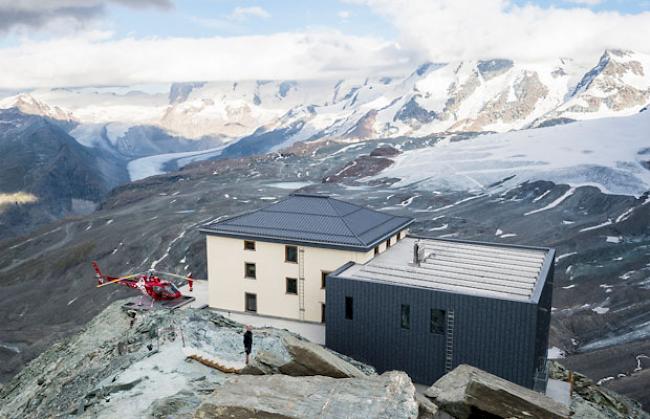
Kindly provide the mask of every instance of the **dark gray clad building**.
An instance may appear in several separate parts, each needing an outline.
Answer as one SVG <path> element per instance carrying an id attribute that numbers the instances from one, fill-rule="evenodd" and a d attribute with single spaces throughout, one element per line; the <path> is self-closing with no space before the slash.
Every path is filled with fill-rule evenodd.
<path id="1" fill-rule="evenodd" d="M 418 383 L 431 384 L 459 364 L 469 364 L 526 387 L 544 390 L 546 382 L 546 359 L 551 307 L 555 250 L 550 249 L 413 237 L 409 236 L 365 264 L 348 263 L 328 276 L 326 292 L 326 345 L 332 349 L 373 365 L 380 371 L 404 370 Z"/>

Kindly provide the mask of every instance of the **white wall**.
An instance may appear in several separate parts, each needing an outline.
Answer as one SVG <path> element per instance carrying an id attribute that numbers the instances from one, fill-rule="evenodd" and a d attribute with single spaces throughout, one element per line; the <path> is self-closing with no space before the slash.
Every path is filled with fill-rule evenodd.
<path id="1" fill-rule="evenodd" d="M 256 251 L 244 250 L 244 240 L 240 239 L 206 235 L 209 288 L 209 307 L 232 311 L 245 312 L 244 293 L 253 293 L 257 295 L 257 314 L 296 319 L 300 319 L 299 296 L 286 293 L 286 277 L 299 279 L 299 263 L 285 262 L 285 244 L 256 241 Z M 305 320 L 321 322 L 321 306 L 325 301 L 325 290 L 321 288 L 321 271 L 332 272 L 348 262 L 364 263 L 374 257 L 374 250 L 367 252 L 359 252 L 316 247 L 298 246 L 298 249 L 304 249 Z M 246 262 L 256 263 L 256 279 L 245 278 L 244 267 Z M 391 243 L 395 243 L 398 237 L 392 236 Z M 381 244 L 380 251 L 385 251 L 385 244 Z"/>

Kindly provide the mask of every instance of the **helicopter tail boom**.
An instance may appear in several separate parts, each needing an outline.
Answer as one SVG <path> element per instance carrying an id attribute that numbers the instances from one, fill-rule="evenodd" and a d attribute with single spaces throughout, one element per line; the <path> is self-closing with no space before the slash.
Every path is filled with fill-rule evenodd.
<path id="1" fill-rule="evenodd" d="M 96 261 L 92 261 L 92 265 L 96 273 L 96 278 L 98 282 L 98 286 L 114 280 L 118 278 L 113 277 L 105 275 L 102 273 Z"/>

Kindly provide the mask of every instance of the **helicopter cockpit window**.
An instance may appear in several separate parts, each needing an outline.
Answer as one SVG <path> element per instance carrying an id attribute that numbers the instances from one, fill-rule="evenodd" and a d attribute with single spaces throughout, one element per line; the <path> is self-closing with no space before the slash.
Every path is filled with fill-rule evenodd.
<path id="1" fill-rule="evenodd" d="M 159 286 L 155 286 L 153 287 L 152 288 L 154 293 L 158 295 L 162 295 L 163 291 L 164 293 L 164 288 Z"/>

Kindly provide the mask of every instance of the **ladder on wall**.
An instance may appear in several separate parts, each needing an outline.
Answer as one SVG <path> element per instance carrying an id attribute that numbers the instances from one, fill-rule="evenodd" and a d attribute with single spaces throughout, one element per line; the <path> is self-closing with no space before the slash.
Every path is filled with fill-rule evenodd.
<path id="1" fill-rule="evenodd" d="M 304 248 L 300 247 L 298 251 L 298 256 L 299 274 L 298 283 L 299 305 L 299 314 L 300 320 L 305 320 L 305 292 L 304 261 Z"/>
<path id="2" fill-rule="evenodd" d="M 453 310 L 449 310 L 447 313 L 447 332 L 446 337 L 445 360 L 445 372 L 451 371 L 453 366 L 453 355 L 454 337 L 454 333 L 455 319 Z"/>

